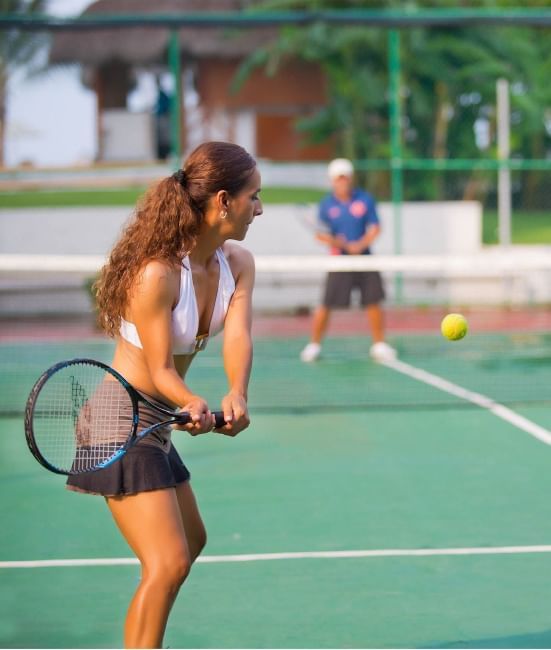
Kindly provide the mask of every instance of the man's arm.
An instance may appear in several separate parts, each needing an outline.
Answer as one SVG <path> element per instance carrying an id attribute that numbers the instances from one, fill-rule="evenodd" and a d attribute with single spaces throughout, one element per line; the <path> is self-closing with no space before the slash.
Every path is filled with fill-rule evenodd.
<path id="1" fill-rule="evenodd" d="M 362 238 L 356 241 L 347 243 L 346 246 L 346 251 L 352 255 L 358 255 L 364 253 L 362 252 L 371 246 L 371 245 L 379 235 L 381 231 L 380 224 L 369 224 Z"/>
<path id="2" fill-rule="evenodd" d="M 346 238 L 341 235 L 334 235 L 331 226 L 331 222 L 327 214 L 326 206 L 324 201 L 322 201 L 319 206 L 318 211 L 318 223 L 315 235 L 316 239 L 322 243 L 327 245 L 330 247 L 345 251 L 347 243 Z"/>
<path id="3" fill-rule="evenodd" d="M 345 251 L 347 244 L 346 239 L 341 235 L 335 236 L 326 232 L 320 232 L 322 231 L 316 233 L 316 239 L 321 242 L 335 248 L 338 248 Z"/>

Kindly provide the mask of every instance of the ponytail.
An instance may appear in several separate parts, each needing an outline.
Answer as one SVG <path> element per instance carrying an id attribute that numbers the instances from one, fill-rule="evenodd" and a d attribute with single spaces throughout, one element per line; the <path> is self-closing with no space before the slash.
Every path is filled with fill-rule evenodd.
<path id="1" fill-rule="evenodd" d="M 161 259 L 179 265 L 184 257 L 194 248 L 204 214 L 196 206 L 187 189 L 182 183 L 178 173 L 163 179 L 147 191 L 140 201 L 117 243 L 112 250 L 107 263 L 102 269 L 99 277 L 93 288 L 97 301 L 99 325 L 111 336 L 115 336 L 119 330 L 122 315 L 126 309 L 130 287 L 140 269 L 151 259 Z"/>

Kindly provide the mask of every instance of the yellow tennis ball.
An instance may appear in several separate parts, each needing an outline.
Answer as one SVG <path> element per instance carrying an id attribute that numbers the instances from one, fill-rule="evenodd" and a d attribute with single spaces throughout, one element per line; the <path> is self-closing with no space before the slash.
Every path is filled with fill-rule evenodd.
<path id="1" fill-rule="evenodd" d="M 465 318 L 460 314 L 453 313 L 448 315 L 442 320 L 441 327 L 441 331 L 443 336 L 450 340 L 459 340 L 465 337 L 468 331 L 468 324 Z"/>

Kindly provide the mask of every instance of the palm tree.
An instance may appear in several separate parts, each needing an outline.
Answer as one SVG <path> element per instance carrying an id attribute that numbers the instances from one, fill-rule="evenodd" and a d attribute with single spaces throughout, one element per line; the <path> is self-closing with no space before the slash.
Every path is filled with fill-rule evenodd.
<path id="1" fill-rule="evenodd" d="M 46 35 L 42 33 L 28 32 L 15 29 L 0 30 L 0 167 L 4 165 L 5 123 L 6 119 L 7 87 L 9 78 L 15 69 L 29 66 L 37 53 L 46 43 L 47 39 Z M 47 0 L 0 0 L 0 14 L 20 14 L 28 16 L 44 13 Z"/>

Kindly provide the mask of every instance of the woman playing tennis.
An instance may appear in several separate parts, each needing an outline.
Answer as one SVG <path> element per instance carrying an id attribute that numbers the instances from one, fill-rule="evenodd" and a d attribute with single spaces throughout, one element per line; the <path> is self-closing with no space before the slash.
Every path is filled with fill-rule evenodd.
<path id="1" fill-rule="evenodd" d="M 178 172 L 160 182 L 146 193 L 113 249 L 96 285 L 100 323 L 106 332 L 117 340 L 112 366 L 150 400 L 191 413 L 191 422 L 180 427 L 193 435 L 207 433 L 215 427 L 209 403 L 186 383 L 185 375 L 196 353 L 204 348 L 209 338 L 224 328 L 223 361 L 229 389 L 221 403 L 225 424 L 214 431 L 233 437 L 248 426 L 247 390 L 252 360 L 251 323 L 251 301 L 254 279 L 253 255 L 230 240 L 243 240 L 253 219 L 263 212 L 259 197 L 260 176 L 253 158 L 241 146 L 220 142 L 208 142 L 195 149 Z M 120 531 L 141 563 L 141 580 L 127 612 L 124 640 L 126 648 L 160 648 L 171 606 L 192 565 L 206 543 L 206 533 L 189 480 L 191 476 L 171 442 L 169 427 L 142 438 L 120 461 L 98 471 L 68 477 L 68 489 L 103 495 Z M 140 428 L 164 417 L 146 406 L 140 408 Z M 120 418 L 120 430 L 128 430 L 128 413 L 108 414 L 112 418 Z"/>

